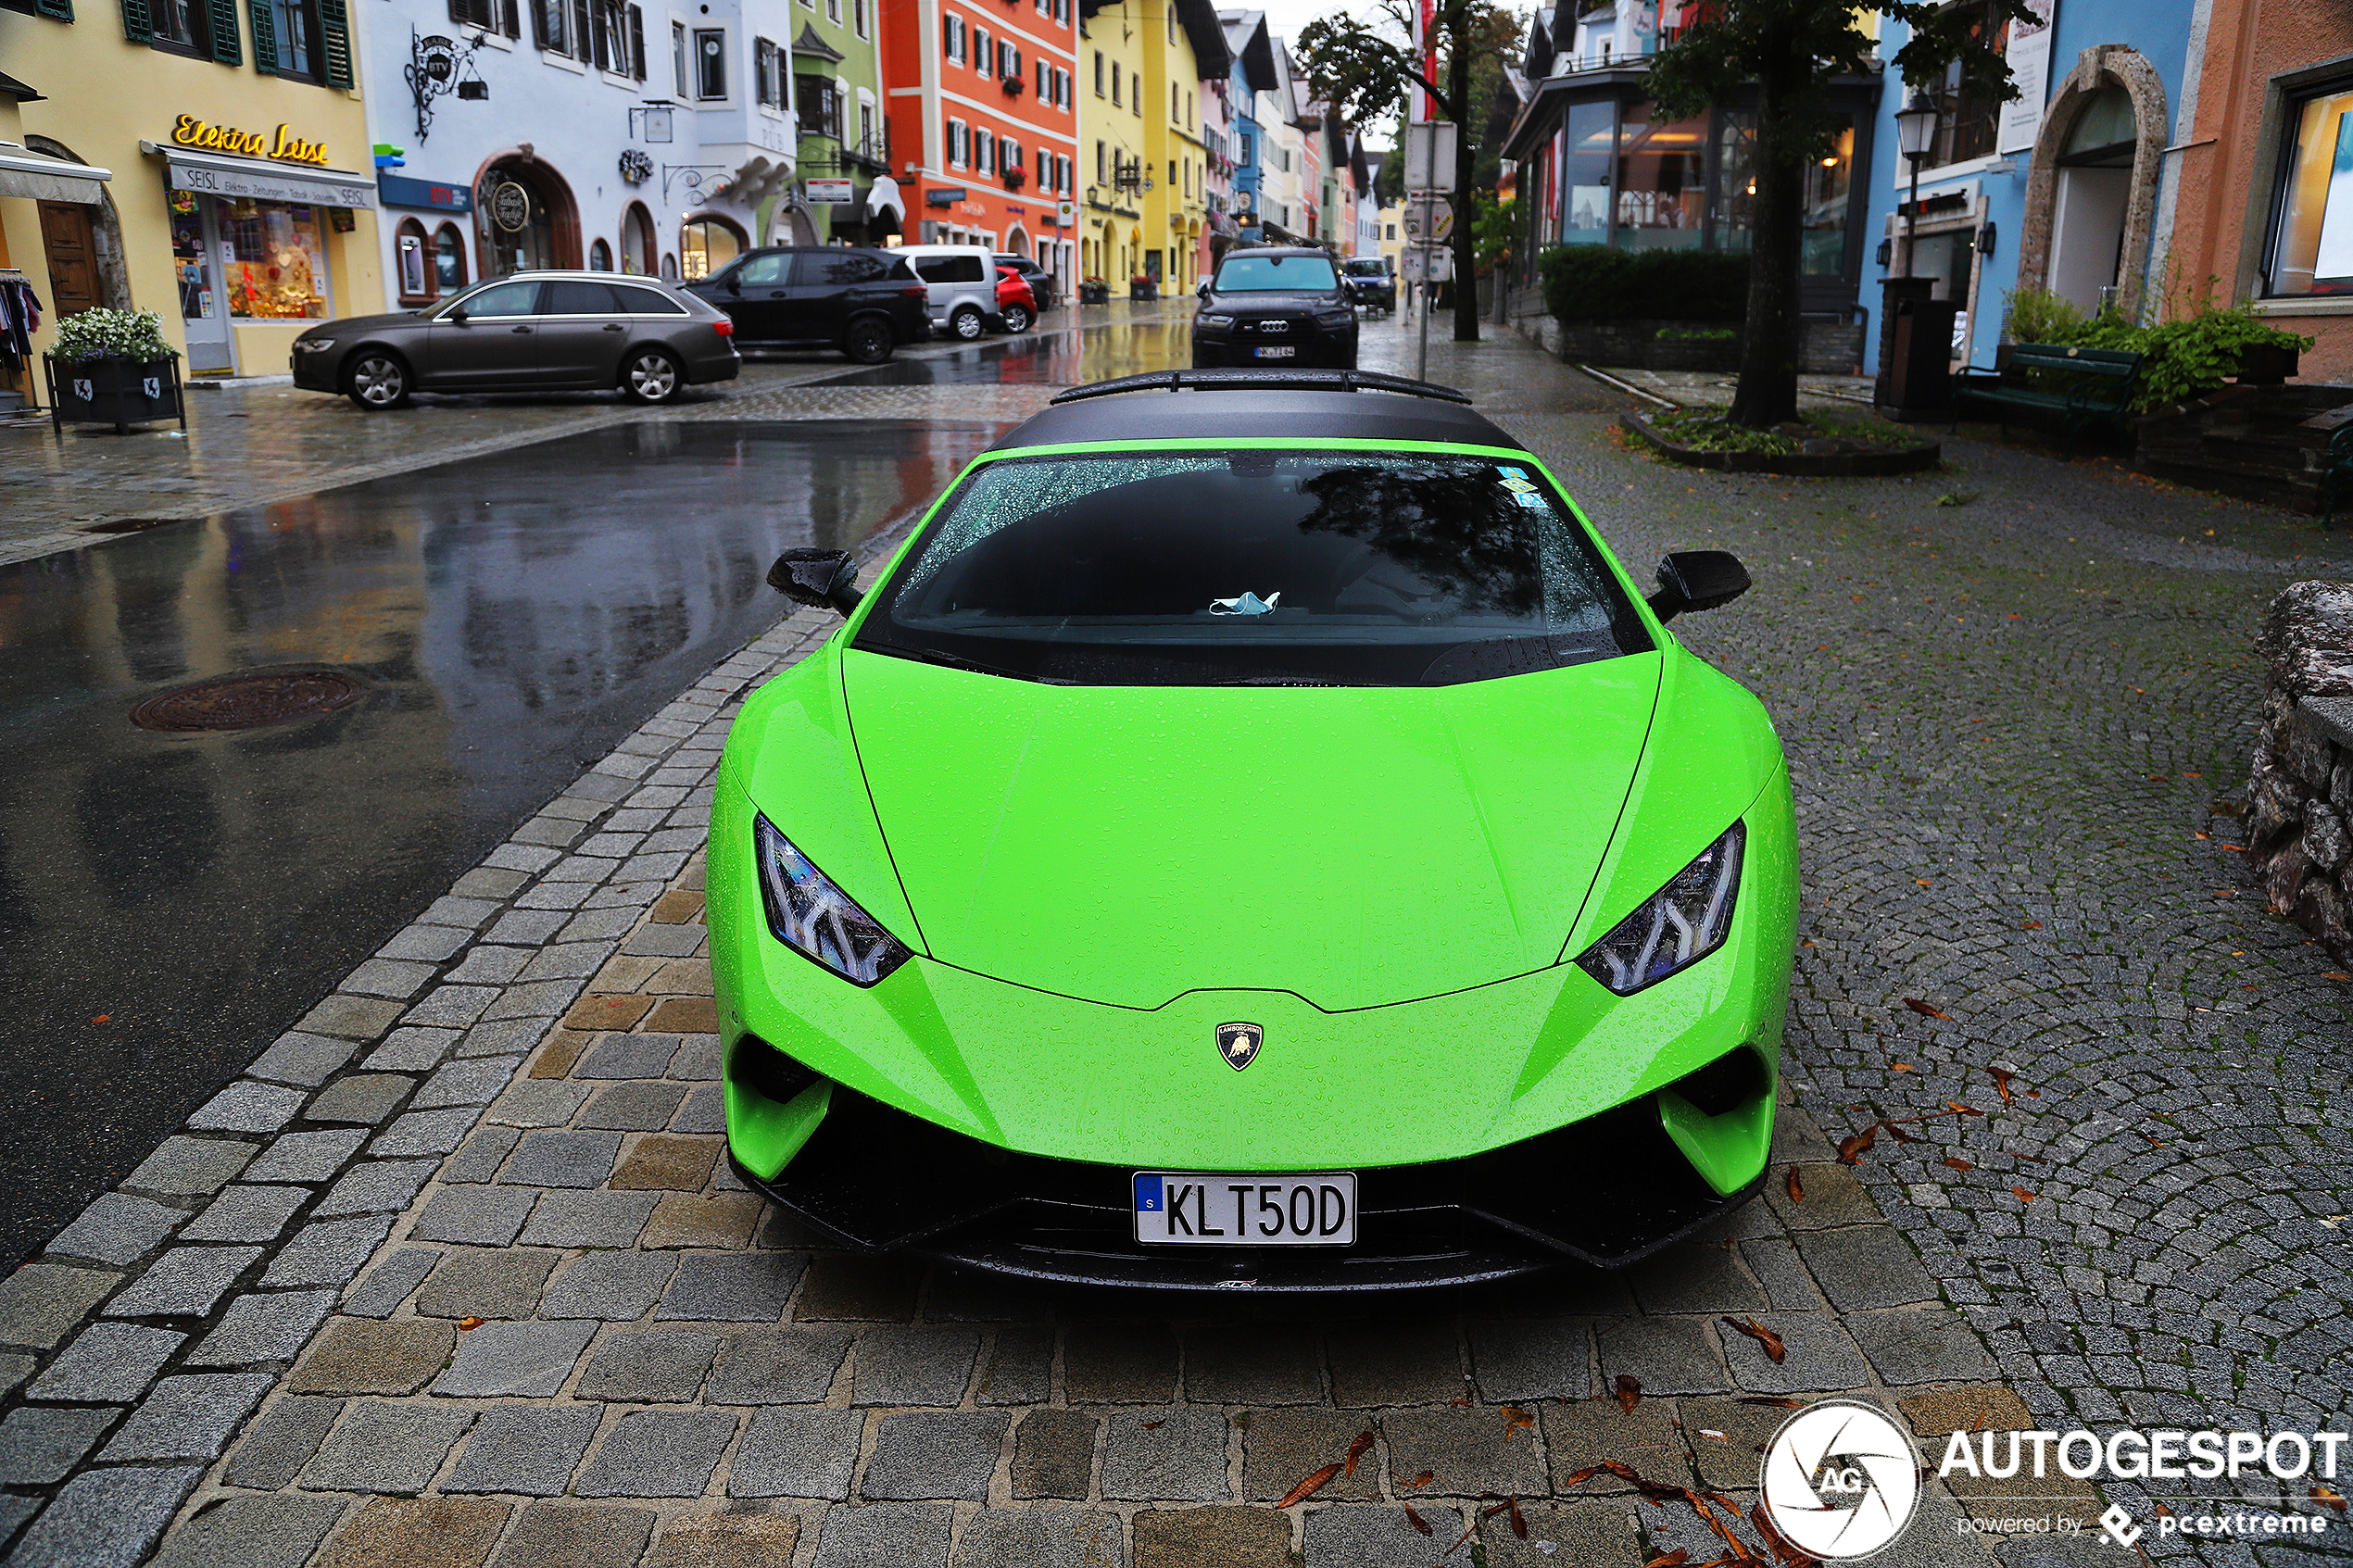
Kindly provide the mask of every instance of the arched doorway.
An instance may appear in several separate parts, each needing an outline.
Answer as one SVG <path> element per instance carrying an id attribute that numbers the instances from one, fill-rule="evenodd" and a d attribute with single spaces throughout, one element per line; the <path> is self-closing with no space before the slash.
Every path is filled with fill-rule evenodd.
<path id="1" fill-rule="evenodd" d="M 1006 237 L 1005 251 L 1009 254 L 1028 257 L 1032 255 L 1032 243 L 1026 230 L 1017 223 L 1011 229 Z"/>
<path id="2" fill-rule="evenodd" d="M 620 269 L 623 272 L 636 275 L 651 275 L 658 270 L 659 264 L 652 220 L 647 208 L 640 203 L 632 202 L 624 211 L 620 231 L 621 238 L 619 252 Z"/>
<path id="3" fill-rule="evenodd" d="M 547 163 L 519 152 L 492 160 L 477 182 L 485 273 L 496 275 L 529 269 L 581 267 L 580 230 L 576 206 L 566 182 Z"/>
<path id="4" fill-rule="evenodd" d="M 2020 289 L 2057 292 L 2088 311 L 2098 308 L 2112 287 L 2114 306 L 2131 320 L 2141 314 L 2168 116 L 2163 82 L 2146 57 L 2124 45 L 2101 45 L 2083 51 L 2045 113 L 2030 167 L 2018 281 Z"/>
<path id="5" fill-rule="evenodd" d="M 679 258 L 682 278 L 689 282 L 699 280 L 724 267 L 748 246 L 744 233 L 732 220 L 713 215 L 703 215 L 689 219 L 682 225 Z"/>
<path id="6" fill-rule="evenodd" d="M 51 266 L 49 299 L 54 313 L 65 317 L 95 307 L 130 309 L 132 303 L 120 218 L 110 190 L 101 186 L 98 200 L 89 204 L 42 202 L 42 233 Z M 65 144 L 37 133 L 23 138 L 27 149 L 78 165 L 87 162 Z M 60 278 L 60 268 L 79 277 Z"/>

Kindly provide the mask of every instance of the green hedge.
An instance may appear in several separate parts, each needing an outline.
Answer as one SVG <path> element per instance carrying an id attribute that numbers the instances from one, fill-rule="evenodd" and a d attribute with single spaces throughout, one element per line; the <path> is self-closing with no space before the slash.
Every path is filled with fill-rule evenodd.
<path id="1" fill-rule="evenodd" d="M 1745 316 L 1749 267 L 1745 254 L 1692 250 L 1624 251 L 1598 245 L 1552 246 L 1541 257 L 1540 267 L 1547 311 L 1561 320 L 1661 319 L 1708 321 L 1738 321 Z"/>

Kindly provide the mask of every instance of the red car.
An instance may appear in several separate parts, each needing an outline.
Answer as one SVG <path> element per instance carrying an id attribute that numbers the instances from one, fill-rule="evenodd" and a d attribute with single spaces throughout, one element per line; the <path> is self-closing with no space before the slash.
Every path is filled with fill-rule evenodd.
<path id="1" fill-rule="evenodd" d="M 1037 319 L 1037 303 L 1034 292 L 1026 279 L 1011 266 L 999 265 L 996 296 L 1005 332 L 1017 333 L 1027 331 Z"/>

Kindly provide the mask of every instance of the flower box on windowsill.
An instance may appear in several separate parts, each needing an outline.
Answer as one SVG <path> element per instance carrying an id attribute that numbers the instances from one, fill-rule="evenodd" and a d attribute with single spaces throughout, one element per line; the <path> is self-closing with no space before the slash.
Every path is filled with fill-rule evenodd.
<path id="1" fill-rule="evenodd" d="M 44 354 L 44 372 L 53 416 L 53 429 L 61 434 L 63 422 L 113 424 L 119 433 L 127 433 L 131 423 L 176 419 L 183 432 L 186 422 L 177 356 L 144 361 L 117 358 L 69 360 Z"/>
<path id="2" fill-rule="evenodd" d="M 1026 89 L 1026 79 L 1020 76 L 1009 75 L 1001 79 L 1002 91 L 1009 96 L 1019 96 Z"/>

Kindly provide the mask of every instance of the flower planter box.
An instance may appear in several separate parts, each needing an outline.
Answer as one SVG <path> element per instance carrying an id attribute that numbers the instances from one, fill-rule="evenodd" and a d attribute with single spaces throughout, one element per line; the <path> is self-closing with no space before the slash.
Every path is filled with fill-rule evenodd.
<path id="1" fill-rule="evenodd" d="M 1081 305 L 1107 305 L 1110 295 L 1109 284 L 1101 282 L 1082 282 L 1078 288 L 1078 300 Z"/>
<path id="2" fill-rule="evenodd" d="M 2296 375 L 2300 361 L 2300 350 L 2291 346 L 2257 344 L 2242 347 L 2236 380 L 2240 385 L 2279 385 Z"/>
<path id="3" fill-rule="evenodd" d="M 184 432 L 186 421 L 178 358 L 171 357 L 143 362 L 119 358 L 66 360 L 44 355 L 44 372 L 53 416 L 53 429 L 61 434 L 63 422 L 113 424 L 119 433 L 127 433 L 131 424 L 175 419 Z"/>

